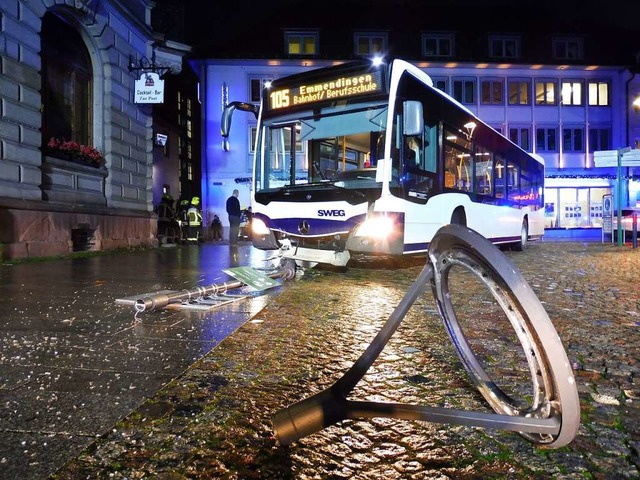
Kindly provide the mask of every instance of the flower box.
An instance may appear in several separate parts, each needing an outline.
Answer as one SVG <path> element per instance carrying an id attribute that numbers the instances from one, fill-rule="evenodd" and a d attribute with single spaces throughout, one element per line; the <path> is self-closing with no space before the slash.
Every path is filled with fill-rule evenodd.
<path id="1" fill-rule="evenodd" d="M 49 141 L 46 148 L 46 154 L 49 156 L 96 168 L 104 167 L 104 157 L 96 148 L 89 146 L 79 144 L 74 141 L 68 141 L 52 137 Z"/>
<path id="2" fill-rule="evenodd" d="M 46 156 L 41 168 L 43 173 L 41 186 L 44 200 L 74 204 L 107 205 L 105 194 L 105 180 L 108 174 L 107 170 L 103 167 L 99 168 L 57 158 Z"/>

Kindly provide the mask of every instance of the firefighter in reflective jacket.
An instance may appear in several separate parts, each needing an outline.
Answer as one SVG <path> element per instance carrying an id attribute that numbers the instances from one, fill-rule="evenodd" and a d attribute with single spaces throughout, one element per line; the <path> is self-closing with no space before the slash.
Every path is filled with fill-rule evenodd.
<path id="1" fill-rule="evenodd" d="M 202 216 L 199 205 L 200 205 L 200 201 L 199 197 L 193 197 L 187 213 L 188 228 L 187 239 L 188 242 L 198 242 L 202 240 L 202 233 L 201 229 L 202 225 Z"/>

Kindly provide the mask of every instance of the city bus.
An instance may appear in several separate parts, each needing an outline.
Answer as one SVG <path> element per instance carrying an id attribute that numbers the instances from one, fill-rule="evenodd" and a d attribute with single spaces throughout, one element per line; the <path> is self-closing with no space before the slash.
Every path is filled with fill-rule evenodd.
<path id="1" fill-rule="evenodd" d="M 528 242 L 542 237 L 544 230 L 544 206 L 543 199 L 544 165 L 540 159 L 526 152 L 480 119 L 459 102 L 435 87 L 427 73 L 407 61 L 396 59 L 387 64 L 361 61 L 321 68 L 277 79 L 264 88 L 261 106 L 235 101 L 225 107 L 222 117 L 222 135 L 227 138 L 234 110 L 253 112 L 257 119 L 251 205 L 253 212 L 251 241 L 259 250 L 281 250 L 283 256 L 305 265 L 328 264 L 344 267 L 351 257 L 375 255 L 397 256 L 424 253 L 437 230 L 448 223 L 462 224 L 476 231 L 494 243 L 508 245 L 517 250 L 525 249 Z"/>

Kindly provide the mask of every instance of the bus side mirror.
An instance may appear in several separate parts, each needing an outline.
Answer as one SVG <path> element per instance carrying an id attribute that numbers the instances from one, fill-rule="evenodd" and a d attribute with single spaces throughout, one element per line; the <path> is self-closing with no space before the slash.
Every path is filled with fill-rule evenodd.
<path id="1" fill-rule="evenodd" d="M 231 124 L 231 120 L 234 112 L 237 109 L 242 111 L 249 112 L 253 113 L 257 120 L 259 111 L 259 106 L 252 104 L 243 102 L 235 101 L 237 102 L 232 102 L 225 106 L 222 114 L 221 125 L 221 133 L 222 137 L 227 138 L 229 134 Z"/>
<path id="2" fill-rule="evenodd" d="M 405 101 L 403 105 L 403 135 L 408 136 L 413 136 L 422 135 L 423 129 L 423 112 L 422 103 L 418 101 Z"/>

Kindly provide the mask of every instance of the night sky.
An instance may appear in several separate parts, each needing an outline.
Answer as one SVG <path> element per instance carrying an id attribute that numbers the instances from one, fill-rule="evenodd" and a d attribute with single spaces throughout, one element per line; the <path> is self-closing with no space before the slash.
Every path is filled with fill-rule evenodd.
<path id="1" fill-rule="evenodd" d="M 350 0 L 307 2 L 296 0 L 239 0 L 202 2 L 198 0 L 157 0 L 158 4 L 175 6 L 176 10 L 165 17 L 163 28 L 193 47 L 195 56 L 224 57 L 260 56 L 259 52 L 282 51 L 282 30 L 289 28 L 321 29 L 322 43 L 331 42 L 334 35 L 339 42 L 338 33 L 370 29 L 416 32 L 431 30 L 486 32 L 519 32 L 531 29 L 537 32 L 595 34 L 602 37 L 599 41 L 612 45 L 621 43 L 631 51 L 640 53 L 640 0 L 618 1 L 596 0 L 444 0 L 440 1 L 414 0 Z M 184 17 L 184 28 L 178 25 L 179 9 Z"/>

